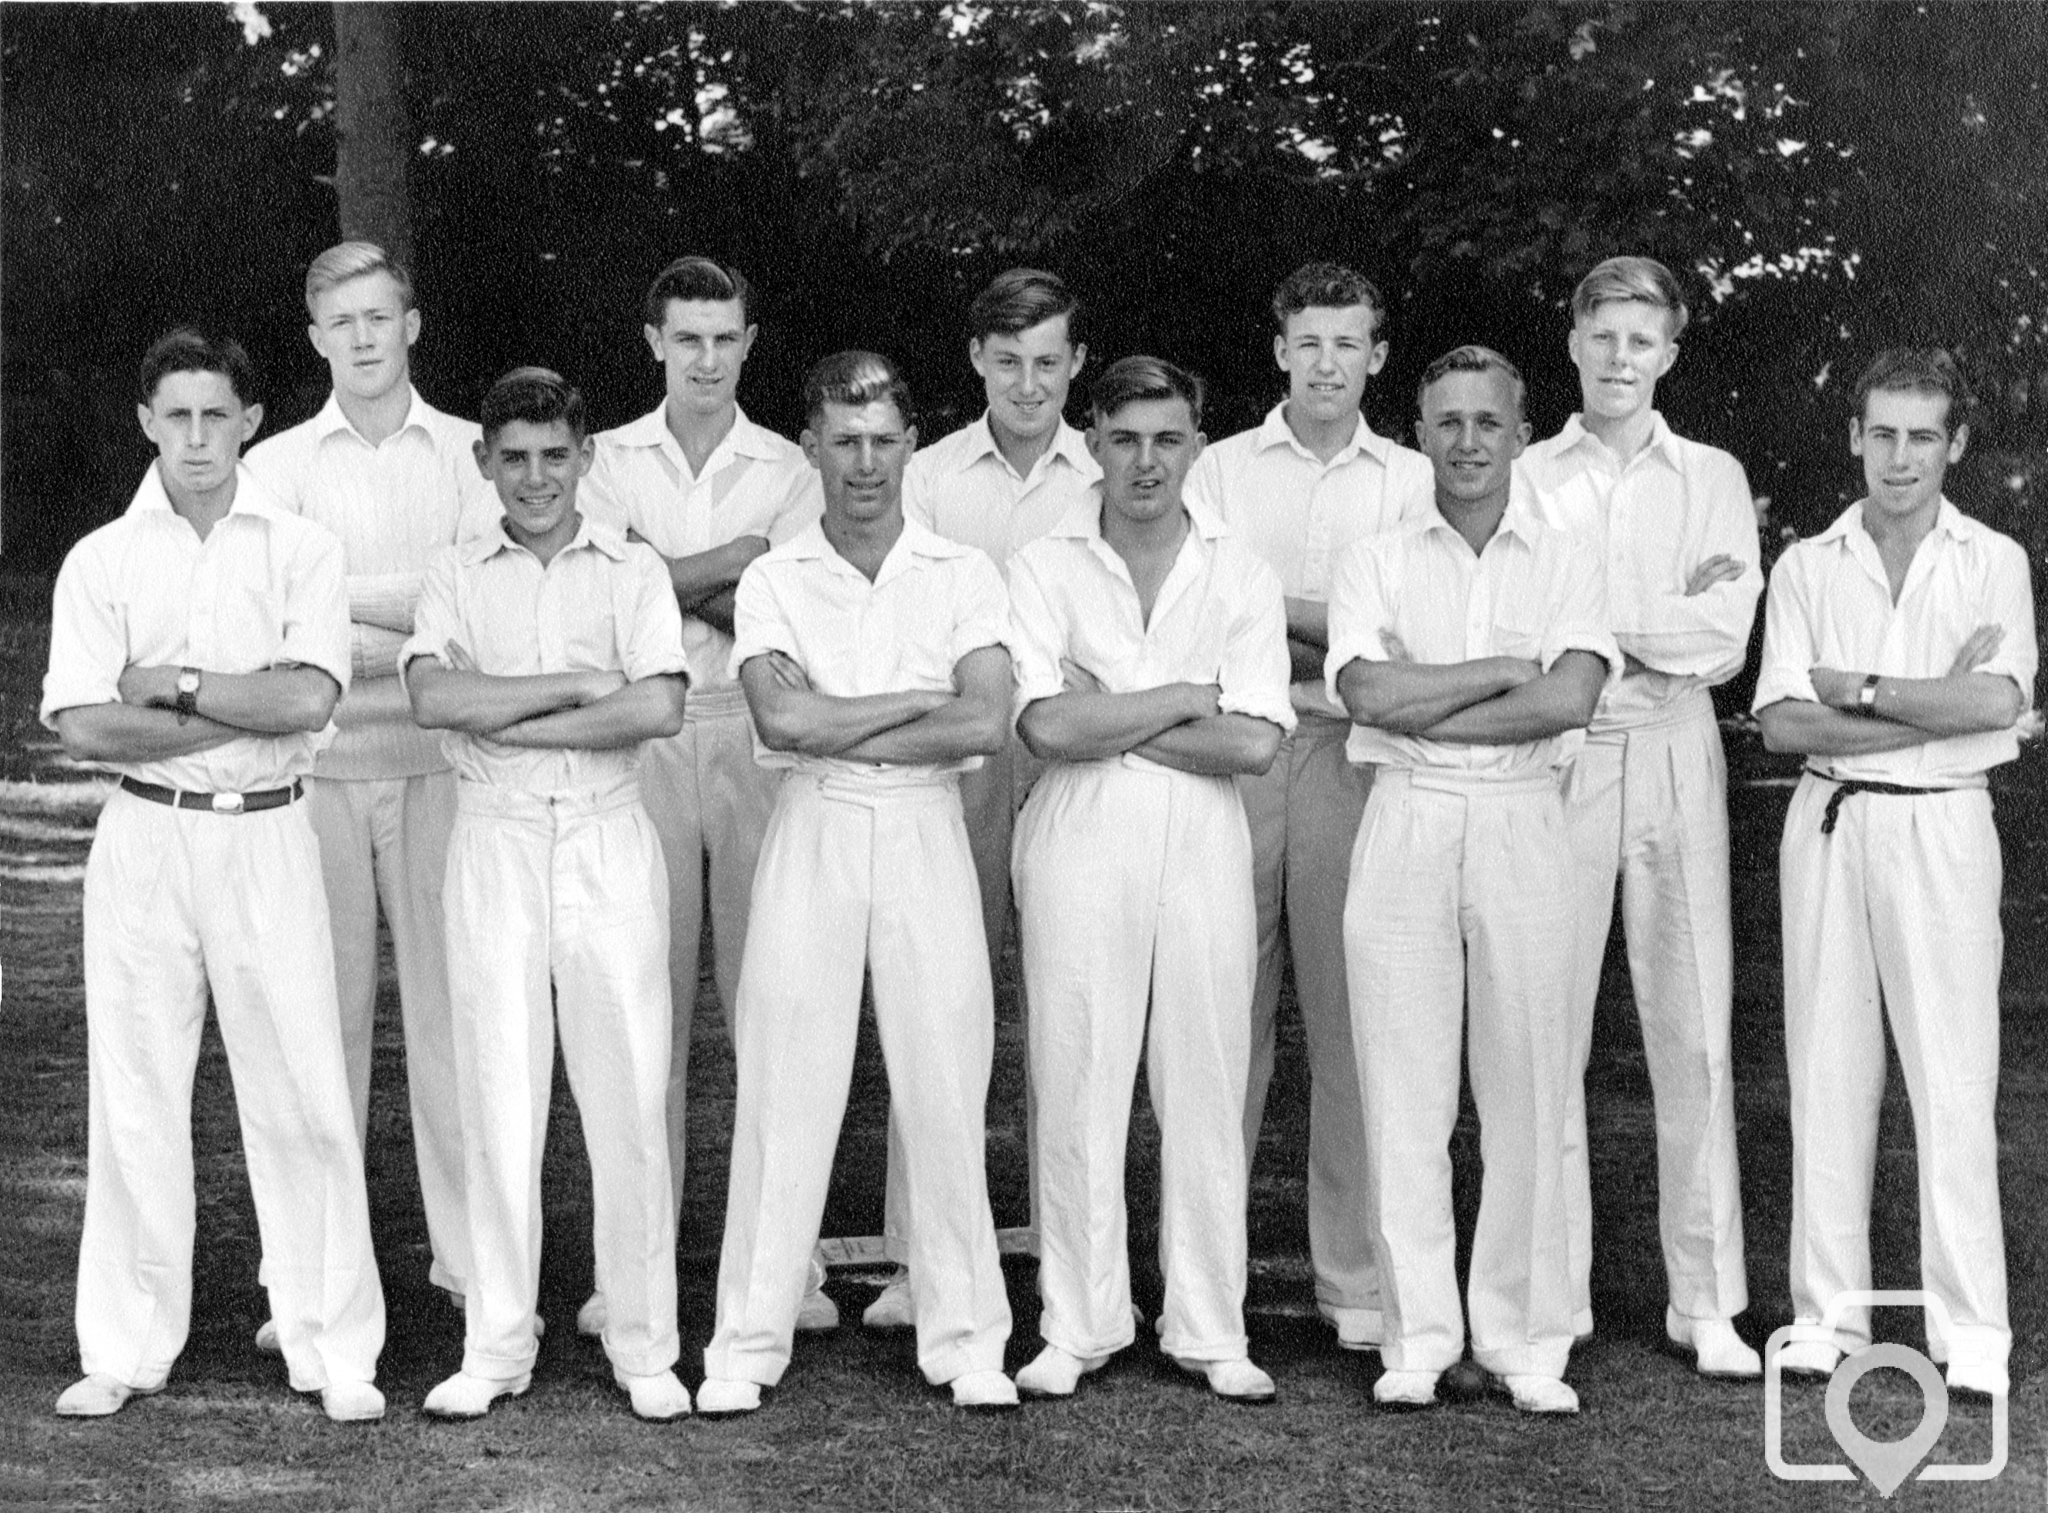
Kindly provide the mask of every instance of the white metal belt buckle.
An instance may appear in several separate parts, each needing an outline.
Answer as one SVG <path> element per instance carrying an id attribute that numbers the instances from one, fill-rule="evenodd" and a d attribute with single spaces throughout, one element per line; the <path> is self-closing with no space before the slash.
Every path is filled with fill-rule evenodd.
<path id="1" fill-rule="evenodd" d="M 222 792 L 211 795 L 211 807 L 215 813 L 238 814 L 244 811 L 244 795 L 238 792 Z"/>

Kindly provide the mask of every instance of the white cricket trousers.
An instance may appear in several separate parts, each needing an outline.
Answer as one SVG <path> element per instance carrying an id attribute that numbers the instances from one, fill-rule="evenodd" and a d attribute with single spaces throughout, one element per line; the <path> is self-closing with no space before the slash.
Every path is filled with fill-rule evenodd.
<path id="1" fill-rule="evenodd" d="M 1257 917 L 1258 974 L 1251 1015 L 1251 1048 L 1243 1130 L 1248 1165 L 1254 1161 L 1275 1059 L 1278 1005 L 1282 978 L 1281 928 L 1283 915 L 1307 1050 L 1310 1086 L 1306 1208 L 1316 1301 L 1329 1317 L 1378 1340 L 1383 1327 L 1365 1165 L 1364 1131 L 1345 962 L 1344 914 L 1353 847 L 1372 783 L 1373 767 L 1347 761 L 1348 722 L 1303 714 L 1267 774 L 1237 779 L 1251 832 Z"/>
<path id="2" fill-rule="evenodd" d="M 1671 1304 L 1680 1315 L 1702 1319 L 1730 1319 L 1748 1307 L 1736 1142 L 1731 1054 L 1732 950 L 1725 758 L 1711 698 L 1701 690 L 1645 719 L 1592 732 L 1565 776 L 1563 791 L 1575 867 L 1577 913 L 1569 1019 L 1570 1052 L 1565 1154 L 1575 1334 L 1591 1332 L 1592 1212 L 1584 1083 L 1592 1049 L 1595 1009 L 1619 876 L 1630 973 L 1655 1109 L 1660 1239 Z"/>
<path id="3" fill-rule="evenodd" d="M 1011 873 L 1015 820 L 1023 800 L 1046 766 L 1026 748 L 1012 729 L 1002 749 L 986 758 L 981 767 L 960 774 L 959 783 L 963 816 L 978 883 L 992 979 L 998 978 L 1011 921 Z M 900 1170 L 902 1136 L 892 1110 L 889 1122 L 885 1184 L 884 1249 L 889 1259 L 902 1265 L 908 1258 L 907 1222 Z M 1037 1098 L 1027 1059 L 1024 1075 L 1029 1237 L 1027 1245 L 1035 1255 L 1040 1196 L 1034 1133 L 1038 1115 Z M 1028 1020 L 1028 984 L 1019 983 L 1017 1011 Z"/>
<path id="4" fill-rule="evenodd" d="M 777 1383 L 787 1366 L 850 1086 L 865 964 L 872 976 L 876 1019 L 901 1145 L 911 1286 L 919 1367 L 934 1385 L 974 1371 L 999 1370 L 1011 1323 L 986 1186 L 983 1121 L 993 1042 L 993 1008 L 980 905 L 954 778 L 883 767 L 871 773 L 793 771 L 784 779 L 763 847 L 739 993 L 736 1115 L 714 1334 L 704 1356 L 707 1377 Z"/>
<path id="5" fill-rule="evenodd" d="M 712 920 L 714 982 L 729 1035 L 732 1030 L 753 885 L 762 840 L 781 773 L 755 763 L 752 727 L 743 692 L 738 687 L 690 696 L 681 733 L 642 746 L 642 796 L 665 858 L 670 904 L 668 963 L 673 1013 L 668 1095 L 667 1137 L 673 1198 L 679 1212 L 685 1179 L 687 1135 L 687 1084 L 691 1036 L 700 979 L 700 946 L 706 909 Z"/>
<path id="6" fill-rule="evenodd" d="M 1247 1272 L 1247 1168 L 1241 1130 L 1256 948 L 1250 837 L 1234 780 L 1180 773 L 1137 759 L 1053 765 L 1038 784 L 1018 824 L 1015 878 L 1032 1010 L 1028 1026 L 1029 1063 L 1039 1102 L 1035 1137 L 1040 1186 L 1040 1332 L 1046 1342 L 1083 1359 L 1108 1355 L 1134 1340 L 1124 1178 L 1134 1081 L 1142 1048 L 1161 1139 L 1159 1263 L 1166 1283 L 1159 1346 L 1171 1356 L 1195 1360 L 1240 1359 L 1248 1352 L 1242 1310 Z"/>
<path id="7" fill-rule="evenodd" d="M 209 989 L 229 1063 L 264 1262 L 264 1284 L 294 1390 L 372 1380 L 385 1335 L 384 1303 L 372 1249 L 361 1151 L 351 1120 L 318 847 L 301 802 L 238 816 L 172 808 L 116 790 L 98 820 L 85 875 L 83 918 L 89 1085 L 88 1180 L 75 1310 L 82 1367 L 145 1391 L 161 1387 L 188 1337 L 195 1207 L 191 1101 Z"/>
<path id="8" fill-rule="evenodd" d="M 1570 855 L 1557 780 L 1548 772 L 1508 778 L 1383 767 L 1377 773 L 1354 853 L 1345 927 L 1366 1134 L 1368 1174 L 1377 1203 L 1377 1250 L 1387 1333 L 1381 1357 L 1389 1370 L 1441 1371 L 1461 1358 L 1465 1333 L 1456 1280 L 1450 1143 L 1459 1107 L 1461 1035 L 1470 1005 L 1467 1059 L 1480 1125 L 1483 1177 L 1467 1294 L 1475 1359 L 1493 1373 L 1562 1376 L 1572 1342 L 1561 1141 L 1566 1103 L 1565 1007 L 1569 989 Z"/>
<path id="9" fill-rule="evenodd" d="M 1994 1118 L 1998 1073 L 2002 863 L 1989 792 L 1979 788 L 1909 797 L 1866 793 L 1844 799 L 1832 834 L 1821 834 L 1823 814 L 1838 785 L 1811 773 L 1801 778 L 1789 809 L 1780 852 L 1787 1043 L 1793 1148 L 1790 1284 L 1795 1316 L 1818 1320 L 1837 1292 L 1871 1287 L 1869 1237 L 1876 1144 L 1887 1067 L 1882 1022 L 1889 1022 L 1912 1112 L 1918 1173 L 1922 1286 L 1945 1305 L 1954 1324 L 1950 1339 L 1929 1338 L 1934 1357 L 2002 1366 L 2011 1343 Z M 1836 1336 L 1847 1351 L 1870 1340 L 1868 1309 L 1850 1310 Z"/>
<path id="10" fill-rule="evenodd" d="M 430 1281 L 459 1296 L 469 1269 L 462 1183 L 464 1160 L 455 1084 L 455 1063 L 442 906 L 448 841 L 456 810 L 455 775 L 444 771 L 403 778 L 367 780 L 306 779 L 306 812 L 318 841 L 335 947 L 336 980 L 352 1110 L 359 1141 L 366 1141 L 378 981 L 377 920 L 380 903 L 390 931 L 399 987 L 408 1100 L 416 1163 L 431 1250 Z"/>
<path id="11" fill-rule="evenodd" d="M 670 1370 L 678 1359 L 674 1202 L 667 1164 L 666 1121 L 670 1027 L 667 888 L 659 845 L 632 778 L 598 788 L 535 793 L 462 781 L 448 861 L 446 907 L 461 1120 L 467 1156 L 467 1216 L 473 1267 L 466 1293 L 464 1372 L 496 1381 L 518 1377 L 532 1368 L 542 1243 L 541 1177 L 558 1019 L 562 1052 L 591 1164 L 596 1285 L 609 1304 L 603 1346 L 614 1367 L 637 1376 Z"/>

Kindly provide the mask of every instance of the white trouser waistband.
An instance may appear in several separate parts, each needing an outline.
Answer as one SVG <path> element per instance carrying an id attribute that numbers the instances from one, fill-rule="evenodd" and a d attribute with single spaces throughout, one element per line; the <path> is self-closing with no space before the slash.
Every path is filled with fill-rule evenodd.
<path id="1" fill-rule="evenodd" d="M 1555 796 L 1560 793 L 1560 782 L 1554 770 L 1546 768 L 1508 774 L 1433 767 L 1380 767 L 1375 778 L 1375 790 L 1397 791 L 1403 787 L 1455 794 L 1466 797 L 1507 797 L 1546 793 Z"/>
<path id="2" fill-rule="evenodd" d="M 529 790 L 458 780 L 458 809 L 465 813 L 525 819 L 546 818 L 560 820 L 602 813 L 640 803 L 640 784 L 637 775 L 587 787 L 555 790 Z"/>
<path id="3" fill-rule="evenodd" d="M 1698 721 L 1712 722 L 1715 717 L 1710 690 L 1698 687 L 1663 705 L 1646 710 L 1633 710 L 1618 715 L 1598 714 L 1588 730 L 1589 737 L 1650 731 L 1681 726 Z"/>

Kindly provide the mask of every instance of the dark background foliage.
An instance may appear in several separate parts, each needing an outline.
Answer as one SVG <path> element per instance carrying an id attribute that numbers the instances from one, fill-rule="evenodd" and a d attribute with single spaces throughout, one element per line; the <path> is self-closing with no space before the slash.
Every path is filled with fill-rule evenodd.
<path id="1" fill-rule="evenodd" d="M 758 285 L 762 333 L 741 396 L 758 420 L 793 431 L 800 371 L 822 352 L 857 343 L 896 355 L 920 395 L 927 437 L 973 416 L 979 401 L 960 326 L 972 291 L 1000 268 L 1024 261 L 1059 269 L 1086 299 L 1093 361 L 1144 348 L 1189 364 L 1211 380 L 1213 436 L 1251 425 L 1279 394 L 1265 306 L 1273 282 L 1311 255 L 1355 263 L 1391 296 L 1393 355 L 1367 398 L 1374 426 L 1405 437 L 1420 368 L 1460 340 L 1496 345 L 1525 369 L 1538 434 L 1556 429 L 1577 399 L 1563 344 L 1570 288 L 1592 262 L 1617 251 L 1651 252 L 1682 272 L 1695 318 L 1661 401 L 1678 428 L 1736 452 L 1771 505 L 1771 534 L 1819 529 L 1860 483 L 1844 446 L 1847 390 L 1877 348 L 1937 340 L 1958 348 L 1982 395 L 1974 446 L 1951 492 L 2037 550 L 2048 534 L 2033 506 L 2048 475 L 2045 4 L 1528 4 L 927 4 L 431 5 L 373 8 L 391 32 L 412 149 L 408 191 L 425 333 L 415 356 L 420 387 L 442 407 L 470 413 L 488 380 L 514 362 L 545 361 L 583 382 L 601 425 L 628 419 L 659 396 L 638 332 L 639 293 L 664 260 L 696 249 L 736 263 Z M 302 339 L 304 263 L 336 238 L 336 25 L 330 6 L 9 6 L 0 9 L 5 550 L 11 566 L 47 572 L 76 537 L 123 506 L 147 454 L 133 424 L 133 363 L 155 333 L 188 319 L 240 335 L 267 374 L 272 428 L 304 418 L 323 399 L 325 371 Z"/>

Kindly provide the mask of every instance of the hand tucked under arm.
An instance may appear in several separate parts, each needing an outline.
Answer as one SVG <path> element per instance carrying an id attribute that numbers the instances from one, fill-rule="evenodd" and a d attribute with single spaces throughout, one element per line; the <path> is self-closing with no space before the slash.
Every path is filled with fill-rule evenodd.
<path id="1" fill-rule="evenodd" d="M 1132 752 L 1168 767 L 1193 774 L 1219 776 L 1263 774 L 1269 769 L 1279 749 L 1284 732 L 1271 721 L 1249 714 L 1225 712 L 1176 725 L 1134 747 Z"/>
<path id="2" fill-rule="evenodd" d="M 1541 669 L 1532 661 L 1506 657 L 1491 657 L 1444 665 L 1413 662 L 1399 636 L 1390 630 L 1382 632 L 1382 643 L 1391 660 L 1375 661 L 1357 657 L 1338 673 L 1338 692 L 1353 722 L 1401 734 L 1419 735 L 1462 710 L 1494 698 L 1541 677 Z"/>
<path id="3" fill-rule="evenodd" d="M 200 668 L 201 680 L 195 707 L 197 714 L 245 733 L 268 735 L 319 731 L 326 726 L 341 695 L 340 683 L 324 669 L 300 664 L 287 664 L 239 675 Z M 122 672 L 117 684 L 123 703 L 171 710 L 176 705 L 180 667 L 131 665 Z"/>
<path id="4" fill-rule="evenodd" d="M 684 724 L 685 684 L 680 675 L 655 675 L 634 680 L 591 702 L 522 720 L 492 733 L 490 738 L 504 745 L 558 749 L 614 749 L 636 745 L 647 740 L 677 734 Z"/>
<path id="5" fill-rule="evenodd" d="M 1976 671 L 1996 654 L 2005 634 L 2002 626 L 1991 624 L 1978 627 L 1961 647 L 1945 676 L 1930 678 L 1880 677 L 1871 711 L 1882 719 L 1911 727 L 1932 737 L 1972 734 L 2009 729 L 2025 709 L 2021 691 L 2008 675 Z M 1816 666 L 1809 673 L 1821 703 L 1837 711 L 1857 711 L 1867 674 Z"/>
<path id="6" fill-rule="evenodd" d="M 172 710 L 122 702 L 110 702 L 69 708 L 55 712 L 56 730 L 67 754 L 76 760 L 104 762 L 143 762 L 168 759 L 214 749 L 247 736 L 250 732 L 195 715 L 180 723 Z"/>
<path id="7" fill-rule="evenodd" d="M 616 671 L 585 671 L 515 676 L 490 675 L 478 671 L 473 660 L 460 645 L 450 643 L 447 663 L 433 656 L 415 656 L 408 667 L 406 680 L 415 720 L 424 729 L 452 729 L 472 734 L 492 735 L 525 720 L 593 703 L 626 686 L 624 675 Z"/>
<path id="8" fill-rule="evenodd" d="M 801 666 L 781 652 L 768 652 L 749 658 L 739 671 L 760 738 L 769 749 L 815 756 L 835 756 L 878 733 L 909 723 L 953 700 L 953 695 L 942 691 L 903 691 L 873 695 L 842 697 L 815 692 Z"/>
<path id="9" fill-rule="evenodd" d="M 1570 649 L 1559 656 L 1549 671 L 1491 698 L 1466 707 L 1419 733 L 1428 739 L 1479 745 L 1513 745 L 1547 738 L 1590 723 L 1606 678 L 1607 663 L 1595 653 Z"/>
<path id="10" fill-rule="evenodd" d="M 955 694 L 916 719 L 870 736 L 839 753 L 844 759 L 908 765 L 947 762 L 996 753 L 1008 738 L 1008 715 L 1014 687 L 1008 649 L 996 645 L 976 649 L 960 659 L 954 670 Z"/>

